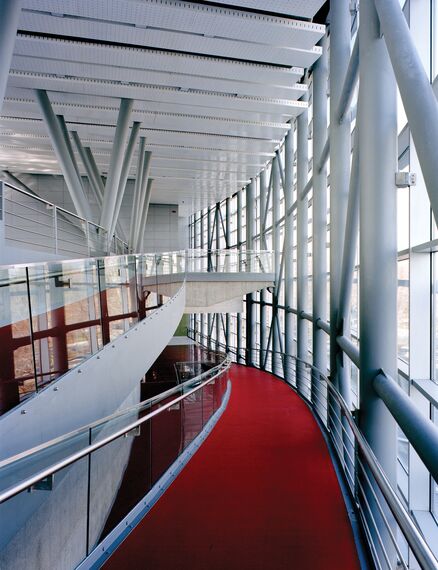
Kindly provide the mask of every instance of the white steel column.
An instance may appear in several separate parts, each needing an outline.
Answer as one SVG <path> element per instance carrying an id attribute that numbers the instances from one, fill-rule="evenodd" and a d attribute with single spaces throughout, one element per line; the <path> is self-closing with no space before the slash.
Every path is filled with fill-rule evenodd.
<path id="1" fill-rule="evenodd" d="M 288 357 L 294 354 L 294 315 L 291 311 L 293 304 L 293 220 L 294 216 L 286 214 L 293 205 L 294 177 L 294 130 L 293 123 L 285 139 L 285 171 L 284 175 L 285 183 L 284 191 L 285 203 L 285 219 L 283 251 L 284 261 L 284 303 L 285 307 L 284 318 L 284 333 L 285 337 L 284 350 L 286 356 L 285 367 L 285 378 L 288 382 L 292 382 L 291 371 L 292 373 L 291 361 Z"/>
<path id="2" fill-rule="evenodd" d="M 82 162 L 86 172 L 89 183 L 98 205 L 100 208 L 102 205 L 102 195 L 99 184 L 96 178 L 96 176 L 89 159 L 89 156 L 84 148 L 77 132 L 75 131 L 70 131 L 77 150 Z"/>
<path id="3" fill-rule="evenodd" d="M 265 288 L 260 291 L 260 346 L 259 365 L 263 370 L 265 360 L 267 345 L 267 336 L 266 331 L 267 327 L 266 322 L 266 309 L 265 304 L 267 297 L 267 292 Z M 264 224 L 266 208 L 267 208 L 267 174 L 266 169 L 263 169 L 260 174 L 260 246 L 262 250 L 266 249 L 265 224 Z"/>
<path id="4" fill-rule="evenodd" d="M 142 184 L 143 167 L 145 158 L 145 145 L 146 141 L 145 137 L 140 137 L 138 155 L 135 184 L 132 202 L 129 243 L 132 250 L 135 246 L 134 240 L 135 238 L 135 230 L 139 213 L 139 207 L 140 195 Z"/>
<path id="5" fill-rule="evenodd" d="M 246 295 L 246 364 L 252 366 L 255 362 L 255 335 L 256 319 L 255 306 L 253 302 L 255 294 L 251 293 Z M 251 252 L 254 248 L 254 225 L 256 214 L 255 200 L 256 180 L 253 178 L 246 188 L 246 250 Z M 246 256 L 246 261 L 247 265 L 246 270 L 251 271 L 252 256 L 251 253 Z"/>
<path id="6" fill-rule="evenodd" d="M 130 135 L 123 162 L 117 193 L 117 197 L 110 229 L 110 236 L 112 236 L 116 227 L 127 183 L 132 160 L 139 135 L 141 122 L 134 122 L 132 126 Z"/>
<path id="7" fill-rule="evenodd" d="M 216 203 L 215 216 L 215 238 L 216 260 L 216 265 L 215 267 L 216 271 L 220 271 L 220 263 L 221 261 L 218 252 L 220 249 L 220 202 Z M 221 313 L 215 313 L 215 323 L 216 329 L 215 333 L 216 339 L 216 350 L 219 350 L 220 335 L 221 323 Z"/>
<path id="8" fill-rule="evenodd" d="M 200 215 L 200 248 L 201 250 L 200 255 L 204 255 L 203 254 L 205 248 L 204 237 L 204 226 L 205 214 L 204 210 L 201 210 Z M 204 336 L 205 332 L 204 330 L 205 314 L 200 312 L 200 327 L 201 343 L 204 343 Z M 200 266 L 201 271 L 205 271 L 204 264 L 203 266 L 204 261 L 201 257 L 201 268 Z"/>
<path id="9" fill-rule="evenodd" d="M 359 164 L 360 188 L 360 413 L 359 420 L 360 426 L 391 484 L 396 488 L 396 424 L 384 403 L 377 395 L 371 383 L 381 368 L 393 378 L 397 378 L 397 231 L 395 173 L 397 169 L 397 125 L 396 86 L 393 72 L 379 23 L 373 0 L 361 0 L 360 27 L 360 75 L 359 142 L 360 153 Z M 381 523 L 379 530 L 383 535 L 386 547 L 391 552 L 387 531 Z M 395 569 L 395 554 L 392 563 Z"/>
<path id="10" fill-rule="evenodd" d="M 0 52 L 1 56 L 0 77 L 0 114 L 3 105 L 9 73 L 14 46 L 21 9 L 22 0 L 2 0 L 0 3 Z"/>
<path id="11" fill-rule="evenodd" d="M 149 151 L 145 151 L 144 155 L 143 168 L 141 180 L 141 185 L 139 194 L 138 209 L 136 220 L 136 225 L 134 229 L 134 243 L 135 247 L 139 247 L 141 244 L 141 239 L 140 235 L 143 217 L 144 209 L 148 186 L 148 181 L 151 163 L 151 157 L 152 153 Z"/>
<path id="12" fill-rule="evenodd" d="M 148 178 L 146 191 L 141 220 L 139 231 L 139 234 L 136 246 L 136 250 L 140 252 L 144 250 L 144 238 L 146 227 L 148 212 L 151 198 L 152 188 L 153 183 L 155 179 Z"/>
<path id="13" fill-rule="evenodd" d="M 330 15 L 330 320 L 332 324 L 330 338 L 330 367 L 332 378 L 347 402 L 351 400 L 349 374 L 336 340 L 338 333 L 335 324 L 338 318 L 340 281 L 348 198 L 350 167 L 351 143 L 350 120 L 339 123 L 338 112 L 339 105 L 342 95 L 342 91 L 350 60 L 351 24 L 350 4 L 349 0 L 335 0 L 331 2 Z"/>
<path id="14" fill-rule="evenodd" d="M 322 43 L 323 52 L 313 69 L 313 192 L 312 219 L 312 289 L 313 316 L 315 320 L 313 324 L 313 362 L 314 366 L 325 373 L 327 369 L 327 334 L 317 326 L 316 319 L 327 320 L 327 171 L 325 163 L 320 171 L 318 167 L 323 151 L 327 135 L 327 104 L 328 70 L 327 42 L 325 37 Z M 313 387 L 312 399 L 316 403 L 318 396 L 315 391 L 322 386 Z"/>
<path id="15" fill-rule="evenodd" d="M 308 322 L 300 314 L 308 311 L 308 198 L 306 197 L 298 199 L 297 212 L 297 355 L 300 360 L 307 361 L 308 357 L 308 346 L 309 342 L 308 327 Z M 308 112 L 306 108 L 297 118 L 297 195 L 300 197 L 308 181 Z M 299 363 L 297 366 L 297 385 L 300 392 L 307 395 L 308 391 L 304 382 L 304 369 Z"/>
<path id="16" fill-rule="evenodd" d="M 46 124 L 52 144 L 74 205 L 79 216 L 87 220 L 92 220 L 91 211 L 86 197 L 84 193 L 81 180 L 77 173 L 73 163 L 59 122 L 53 110 L 47 93 L 43 90 L 36 90 L 35 95 Z"/>
<path id="17" fill-rule="evenodd" d="M 436 181 L 436 171 L 438 160 L 438 103 L 409 29 L 400 5 L 399 0 L 375 0 L 375 6 L 377 10 L 381 28 L 389 53 L 396 77 L 400 93 L 409 123 L 410 128 L 417 152 L 435 219 L 438 220 L 438 195 Z"/>
<path id="18" fill-rule="evenodd" d="M 272 313 L 273 317 L 271 322 L 272 348 L 273 352 L 272 361 L 272 372 L 276 373 L 280 371 L 280 361 L 279 357 L 280 349 L 279 327 L 277 323 L 278 315 L 278 290 L 280 283 L 280 261 L 281 257 L 280 240 L 280 180 L 278 160 L 276 156 L 272 162 L 272 240 L 274 257 L 275 290 L 272 295 Z"/>
<path id="19" fill-rule="evenodd" d="M 122 169 L 124 153 L 124 147 L 129 127 L 129 122 L 133 104 L 133 100 L 129 99 L 122 99 L 120 105 L 119 112 L 111 155 L 108 175 L 106 183 L 101 216 L 100 221 L 100 225 L 109 230 L 111 225 L 116 205 L 117 195 Z"/>
<path id="20" fill-rule="evenodd" d="M 237 191 L 237 250 L 239 251 L 238 260 L 239 266 L 239 270 L 241 270 L 240 260 L 242 255 L 240 255 L 242 240 L 242 190 Z M 237 354 L 236 361 L 239 363 L 241 360 L 240 349 L 241 351 L 241 323 L 242 325 L 241 313 L 237 313 L 236 322 L 236 348 Z"/>

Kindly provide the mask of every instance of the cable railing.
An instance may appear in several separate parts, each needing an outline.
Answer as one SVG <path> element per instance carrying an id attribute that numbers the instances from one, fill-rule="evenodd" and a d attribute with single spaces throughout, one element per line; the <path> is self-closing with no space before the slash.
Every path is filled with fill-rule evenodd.
<path id="1" fill-rule="evenodd" d="M 155 492 L 162 477 L 188 447 L 207 426 L 212 418 L 223 404 L 227 389 L 228 375 L 231 359 L 224 354 L 210 355 L 207 362 L 210 368 L 202 373 L 154 397 L 6 460 L 0 463 L 0 518 L 9 521 L 13 532 L 0 533 L 0 558 L 7 561 L 11 543 L 20 535 L 21 527 L 14 529 L 13 512 L 25 513 L 26 519 L 38 518 L 37 510 L 43 504 L 49 520 L 62 522 L 64 530 L 67 523 L 70 536 L 67 567 L 75 568 L 112 533 L 122 533 L 129 523 L 125 521 L 139 505 L 147 510 L 151 499 L 148 493 Z M 43 539 L 44 529 L 34 528 L 36 542 Z M 72 501 L 76 502 L 74 516 L 65 516 Z M 50 536 L 51 541 L 62 540 L 61 536 Z M 98 547 L 103 552 L 105 546 Z"/>
<path id="2" fill-rule="evenodd" d="M 15 247 L 28 248 L 33 250 L 73 258 L 80 257 L 97 257 L 113 253 L 117 255 L 129 254 L 128 244 L 116 235 L 109 239 L 108 231 L 101 226 L 83 218 L 36 195 L 14 186 L 6 182 L 0 183 L 3 188 L 3 212 L 6 242 Z"/>
<path id="3" fill-rule="evenodd" d="M 201 272 L 234 273 L 239 272 L 262 273 L 271 274 L 273 271 L 273 252 L 266 250 L 251 250 L 235 249 L 213 250 L 201 249 L 197 248 L 188 250 L 188 257 L 187 272 Z"/>
<path id="4" fill-rule="evenodd" d="M 282 377 L 304 398 L 320 421 L 332 444 L 340 467 L 343 472 L 348 491 L 357 511 L 375 566 L 379 569 L 393 570 L 396 566 L 405 569 L 418 568 L 438 570 L 438 561 L 414 519 L 391 483 L 359 428 L 353 415 L 337 389 L 324 373 L 309 363 L 292 356 L 270 351 L 265 351 L 265 368 Z M 202 345 L 225 350 L 225 345 L 198 331 L 188 328 L 188 336 Z M 229 353 L 235 361 L 245 362 L 246 350 L 242 348 L 239 352 L 230 346 Z"/>

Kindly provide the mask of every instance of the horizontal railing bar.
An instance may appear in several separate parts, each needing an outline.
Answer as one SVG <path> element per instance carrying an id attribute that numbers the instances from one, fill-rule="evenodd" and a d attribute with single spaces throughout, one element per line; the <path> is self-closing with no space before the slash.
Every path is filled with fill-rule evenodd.
<path id="1" fill-rule="evenodd" d="M 430 419 L 425 417 L 421 413 L 409 397 L 397 383 L 394 379 L 384 373 L 384 371 L 380 371 L 374 379 L 373 386 L 375 390 L 397 422 L 409 441 L 416 451 L 436 482 L 438 482 L 438 427 L 434 425 Z"/>
<path id="2" fill-rule="evenodd" d="M 351 340 L 344 336 L 338 336 L 336 339 L 338 345 L 343 351 L 358 368 L 360 368 L 360 353 L 358 348 Z"/>
<path id="3" fill-rule="evenodd" d="M 361 468 L 369 488 L 373 496 L 376 505 L 380 513 L 382 519 L 386 527 L 400 559 L 404 563 L 403 558 L 398 546 L 396 537 L 394 536 L 390 525 L 379 501 L 369 477 L 367 472 L 363 465 L 362 461 L 358 457 L 358 462 Z M 359 478 L 358 479 L 358 484 L 361 489 L 363 496 L 366 497 L 365 491 Z"/>
<path id="4" fill-rule="evenodd" d="M 92 444 L 43 470 L 4 491 L 0 492 L 0 504 L 32 486 L 39 481 L 61 470 L 97 450 L 105 446 L 156 416 L 162 413 L 179 402 L 203 388 L 210 383 L 229 368 L 231 361 L 227 358 L 225 367 L 215 375 L 204 382 L 168 403 L 130 424 L 97 442 Z M 197 382 L 196 377 L 190 381 Z"/>
<path id="5" fill-rule="evenodd" d="M 90 423 L 68 433 L 53 439 L 1 461 L 0 462 L 0 469 L 1 469 L 17 461 L 22 460 L 34 454 L 72 438 L 88 432 L 91 429 L 95 429 L 109 422 L 120 418 L 134 412 L 139 413 L 146 408 L 156 404 L 179 391 L 187 385 L 196 379 L 201 380 L 207 376 L 220 370 L 225 361 L 224 361 L 199 375 L 184 382 L 159 394 L 120 411 L 114 413 Z"/>

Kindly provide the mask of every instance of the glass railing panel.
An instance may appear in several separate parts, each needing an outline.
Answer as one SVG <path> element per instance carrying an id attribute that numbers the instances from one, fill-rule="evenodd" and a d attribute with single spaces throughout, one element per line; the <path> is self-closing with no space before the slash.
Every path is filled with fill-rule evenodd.
<path id="1" fill-rule="evenodd" d="M 214 399 L 215 381 L 209 384 L 202 389 L 202 411 L 203 427 L 207 423 L 215 411 L 214 403 Z"/>
<path id="2" fill-rule="evenodd" d="M 137 299 L 136 290 L 136 265 L 134 256 L 122 256 L 118 257 L 108 257 L 98 260 L 99 270 L 99 277 L 100 295 L 102 315 L 103 337 L 105 343 L 110 342 L 128 330 L 138 319 Z"/>
<path id="3" fill-rule="evenodd" d="M 35 372 L 32 349 L 32 340 L 30 322 L 26 268 L 20 267 L 0 269 L 0 307 L 1 339 L 0 378 L 0 414 L 5 412 L 17 405 L 25 398 L 33 393 L 36 388 Z"/>
<path id="4" fill-rule="evenodd" d="M 184 399 L 174 404 L 162 413 L 157 415 L 151 419 L 151 479 L 152 485 L 156 483 L 180 454 L 182 450 L 182 440 L 185 420 L 184 413 Z M 169 403 L 183 392 L 178 392 L 180 393 L 168 398 L 156 406 L 152 406 L 152 411 Z"/>
<path id="5" fill-rule="evenodd" d="M 52 443 L 46 446 L 41 445 L 39 450 L 30 455 L 23 453 L 23 457 L 18 456 L 0 462 L 0 492 L 9 488 L 18 482 L 24 480 L 64 459 L 70 455 L 83 449 L 89 445 L 90 441 L 89 431 L 85 430 L 71 434 L 66 438 L 59 438 L 59 441 Z"/>
<path id="6" fill-rule="evenodd" d="M 0 526 L 0 558 L 2 568 L 37 568 L 54 568 L 53 551 L 57 554 L 56 568 L 75 568 L 86 556 L 87 544 L 86 540 L 88 523 L 88 458 L 85 457 L 41 481 L 0 505 L 0 520 L 8 522 Z"/>
<path id="7" fill-rule="evenodd" d="M 106 255 L 108 247 L 108 232 L 101 227 L 88 221 L 89 253 L 90 257 L 100 257 Z"/>
<path id="8" fill-rule="evenodd" d="M 29 286 L 33 333 L 33 346 L 35 354 L 35 364 L 39 388 L 63 374 L 97 351 L 102 345 L 102 343 L 96 261 L 90 259 L 33 265 L 29 267 Z"/>
<path id="9" fill-rule="evenodd" d="M 156 308 L 158 304 L 158 290 L 156 269 L 155 258 L 155 254 L 146 254 L 141 256 L 136 257 L 137 294 L 139 310 L 139 318 L 142 319 L 152 310 Z"/>

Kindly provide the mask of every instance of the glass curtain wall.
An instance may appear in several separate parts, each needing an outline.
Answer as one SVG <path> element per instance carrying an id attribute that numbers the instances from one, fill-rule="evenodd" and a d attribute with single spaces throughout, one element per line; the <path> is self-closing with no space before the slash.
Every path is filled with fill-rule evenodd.
<path id="1" fill-rule="evenodd" d="M 398 93 L 397 113 L 398 123 L 398 171 L 416 174 L 416 185 L 397 187 L 398 279 L 397 304 L 398 381 L 425 416 L 438 423 L 438 231 L 431 212 L 430 203 L 403 104 Z M 272 185 L 273 171 L 279 161 L 284 168 L 286 160 L 284 140 L 279 148 L 277 158 L 272 157 L 256 180 L 253 249 L 274 250 L 275 230 L 279 230 L 278 252 L 282 253 L 286 220 L 290 217 L 293 243 L 291 265 L 292 284 L 291 293 L 292 305 L 285 307 L 284 270 L 280 275 L 275 288 L 255 293 L 251 301 L 254 305 L 256 317 L 252 349 L 260 356 L 253 359 L 253 364 L 283 377 L 286 371 L 272 357 L 272 352 L 285 346 L 285 314 L 292 313 L 293 340 L 291 354 L 296 356 L 298 307 L 297 292 L 297 120 L 292 120 L 289 136 L 293 137 L 293 191 L 291 212 L 285 211 L 284 174 L 279 177 L 280 192 L 279 209 L 274 206 Z M 431 528 L 438 534 L 438 485 L 433 480 L 400 429 L 398 435 L 398 492 L 407 507 L 427 521 L 422 528 L 427 535 Z M 246 247 L 246 198 L 248 187 L 244 187 L 233 196 L 195 214 L 190 220 L 191 247 L 207 247 L 208 223 L 200 223 L 219 206 L 224 220 L 219 246 L 237 249 Z M 431 82 L 438 95 L 438 0 L 409 0 L 401 3 L 415 43 Z M 248 298 L 243 298 L 243 313 L 228 314 L 221 319 L 219 347 L 230 352 L 236 362 L 247 363 L 246 322 Z M 300 309 L 312 315 L 313 192 L 311 188 L 307 195 L 307 292 L 305 306 Z M 351 341 L 359 347 L 359 289 L 360 271 L 358 254 L 353 279 L 352 296 L 349 319 Z M 312 69 L 306 78 L 309 86 L 309 100 L 308 181 L 313 175 L 313 137 Z M 349 363 L 351 375 L 352 408 L 360 407 L 358 368 L 345 357 Z M 208 336 L 207 325 L 213 316 L 196 314 L 191 316 L 191 328 Z M 327 268 L 330 260 L 330 159 L 327 165 Z M 307 359 L 312 363 L 312 321 L 307 319 Z M 356 90 L 352 111 L 351 132 L 354 139 L 355 119 Z M 357 18 L 352 18 L 352 47 L 357 33 Z M 330 276 L 327 272 L 327 298 L 329 303 Z M 218 329 L 209 327 L 214 341 Z M 274 343 L 272 339 L 278 332 L 280 339 Z M 329 353 L 329 339 L 327 335 L 327 353 Z M 228 240 L 223 232 L 229 230 Z M 212 249 L 217 248 L 214 239 Z M 199 237 L 202 230 L 203 242 Z"/>

